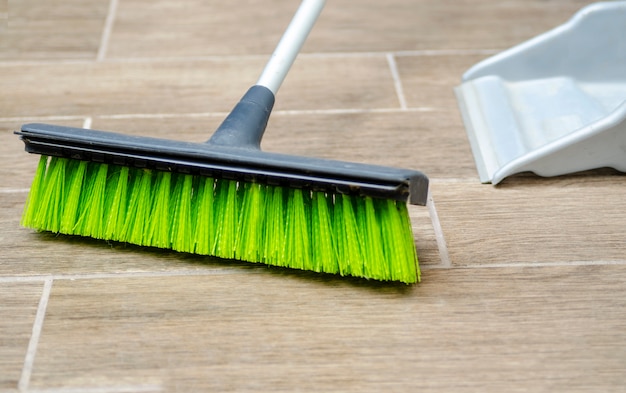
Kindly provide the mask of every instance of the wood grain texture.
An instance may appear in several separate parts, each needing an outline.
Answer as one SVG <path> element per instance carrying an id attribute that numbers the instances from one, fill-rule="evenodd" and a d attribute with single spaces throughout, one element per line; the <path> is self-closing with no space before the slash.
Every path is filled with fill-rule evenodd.
<path id="1" fill-rule="evenodd" d="M 35 0 L 22 0 L 18 1 L 2 1 L 6 5 L 6 28 L 4 34 L 0 34 L 0 59 L 13 61 L 18 60 L 81 59 L 90 59 L 95 58 L 100 42 L 102 25 L 108 9 L 108 4 L 104 1 L 54 0 L 42 2 Z"/>
<path id="2" fill-rule="evenodd" d="M 52 293 L 32 384 L 33 388 L 87 386 L 94 381 L 102 385 L 133 384 L 161 385 L 165 391 L 341 391 L 367 392 L 392 391 L 565 391 L 619 391 L 623 388 L 625 347 L 613 345 L 626 339 L 624 266 L 537 268 L 529 269 L 428 270 L 423 285 L 411 287 L 370 283 L 359 280 L 340 280 L 317 275 L 259 274 L 194 277 L 56 281 Z"/>
<path id="3" fill-rule="evenodd" d="M 43 283 L 14 283 L 0 282 L 0 390 L 16 388 L 21 374 L 37 309 L 43 286 Z"/>
<path id="4" fill-rule="evenodd" d="M 0 66 L 4 75 L 0 80 L 0 90 L 11 91 L 11 95 L 0 95 L 0 103 L 5 117 L 50 116 L 61 115 L 70 116 L 169 113 L 229 112 L 246 90 L 256 82 L 270 53 L 263 57 L 193 60 L 133 62 L 24 64 L 17 67 Z M 398 107 L 396 94 L 385 58 L 305 58 L 298 60 L 279 94 L 276 110 L 290 109 L 387 108 Z M 38 83 L 33 87 L 32 80 Z"/>
<path id="5" fill-rule="evenodd" d="M 2 257 L 0 265 L 0 277 L 22 277 L 46 275 L 106 274 L 147 272 L 180 274 L 185 272 L 208 273 L 223 270 L 235 269 L 241 272 L 251 269 L 259 268 L 259 265 L 220 260 L 215 258 L 189 254 L 183 254 L 172 251 L 146 248 L 115 242 L 108 242 L 84 237 L 58 235 L 50 233 L 39 233 L 33 230 L 20 227 L 19 222 L 24 202 L 27 194 L 23 192 L 0 193 L 0 222 L 2 226 Z"/>
<path id="6" fill-rule="evenodd" d="M 514 176 L 497 187 L 480 184 L 452 89 L 467 68 L 497 50 L 504 49 L 564 22 L 584 3 L 579 1 L 330 0 L 280 92 L 263 143 L 263 150 L 410 168 L 424 171 L 432 179 L 430 206 L 408 209 L 423 270 L 423 282 L 412 287 L 302 272 L 80 238 L 37 233 L 19 226 L 21 211 L 39 157 L 27 155 L 13 131 L 24 123 L 36 121 L 80 127 L 87 121 L 95 129 L 200 142 L 206 140 L 259 73 L 298 2 L 282 0 L 230 2 L 118 0 L 105 52 L 100 45 L 110 4 L 108 0 L 24 1 L 9 3 L 6 32 L 0 28 L 0 226 L 0 393 L 16 393 L 43 284 L 53 284 L 30 376 L 22 385 L 22 391 L 153 392 L 221 391 L 472 392 L 622 392 L 626 383 L 626 224 L 623 175 L 604 169 L 546 180 L 529 174 Z"/>
<path id="7" fill-rule="evenodd" d="M 546 3 L 538 0 L 525 2 L 471 1 L 390 0 L 383 2 L 371 0 L 337 0 L 328 3 L 321 18 L 303 49 L 304 53 L 317 52 L 351 52 L 430 49 L 505 48 L 529 38 L 565 21 L 568 15 L 587 3 L 582 1 L 559 1 Z M 298 2 L 281 0 L 263 1 L 240 1 L 235 5 L 195 0 L 183 0 L 175 3 L 144 0 L 125 0 L 120 3 L 118 16 L 110 47 L 110 57 L 151 57 L 256 54 L 264 54 L 272 51 Z M 509 20 L 521 21 L 512 25 Z"/>
<path id="8" fill-rule="evenodd" d="M 419 56 L 403 55 L 397 56 L 396 61 L 401 79 L 404 87 L 404 92 L 408 107 L 423 107 L 435 110 L 444 110 L 451 114 L 451 109 L 457 109 L 457 103 L 453 88 L 460 84 L 463 73 L 476 63 L 490 56 L 487 52 L 483 54 L 470 53 L 466 54 L 447 54 Z M 460 115 L 453 118 L 458 118 L 460 123 Z"/>
<path id="9" fill-rule="evenodd" d="M 452 262 L 459 265 L 491 263 L 592 261 L 624 261 L 626 254 L 626 214 L 624 198 L 624 177 L 615 174 L 603 176 L 597 171 L 582 175 L 565 176 L 555 179 L 541 179 L 518 176 L 497 187 L 463 184 L 434 185 L 433 190 Z"/>

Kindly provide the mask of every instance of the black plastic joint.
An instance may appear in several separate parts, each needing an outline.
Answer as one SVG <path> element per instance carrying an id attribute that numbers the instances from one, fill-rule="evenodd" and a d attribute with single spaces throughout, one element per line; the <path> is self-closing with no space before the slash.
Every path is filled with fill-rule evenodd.
<path id="1" fill-rule="evenodd" d="M 263 86 L 255 85 L 250 88 L 233 109 L 207 143 L 214 145 L 256 149 L 260 149 L 260 144 L 264 133 L 275 101 L 275 97 L 271 90 Z"/>

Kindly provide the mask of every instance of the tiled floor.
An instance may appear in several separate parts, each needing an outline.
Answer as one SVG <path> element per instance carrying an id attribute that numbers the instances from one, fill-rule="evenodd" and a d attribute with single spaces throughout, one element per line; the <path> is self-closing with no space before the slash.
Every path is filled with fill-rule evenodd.
<path id="1" fill-rule="evenodd" d="M 477 61 L 564 22 L 585 3 L 578 1 L 330 0 L 279 94 L 263 145 L 264 150 L 420 169 L 432 178 L 430 205 L 409 208 L 424 281 L 416 286 L 392 285 L 224 261 L 95 240 L 35 233 L 19 226 L 20 214 L 38 159 L 23 152 L 23 144 L 11 133 L 24 123 L 36 121 L 195 141 L 204 141 L 257 76 L 299 1 L 99 0 L 0 1 L 0 294 L 0 392 L 348 391 L 619 392 L 626 386 L 626 235 L 625 176 L 605 169 L 547 180 L 530 175 L 515 176 L 497 187 L 480 184 L 452 89 L 466 69 Z"/>

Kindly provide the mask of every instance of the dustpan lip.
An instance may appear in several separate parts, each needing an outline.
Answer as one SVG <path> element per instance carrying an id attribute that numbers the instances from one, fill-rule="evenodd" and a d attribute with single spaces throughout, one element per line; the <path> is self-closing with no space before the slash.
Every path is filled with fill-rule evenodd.
<path id="1" fill-rule="evenodd" d="M 554 141 L 550 142 L 508 162 L 503 165 L 491 175 L 491 183 L 495 185 L 501 182 L 507 177 L 514 174 L 528 171 L 544 177 L 556 176 L 603 167 L 610 167 L 620 171 L 626 171 L 626 162 L 623 160 L 611 161 L 610 157 L 603 157 L 604 165 L 593 165 L 586 161 L 582 153 L 586 149 L 582 148 L 580 154 L 576 154 L 569 163 L 565 162 L 560 166 L 546 165 L 544 161 L 549 158 L 553 158 L 568 148 L 575 147 L 604 133 L 608 130 L 618 134 L 622 130 L 626 131 L 626 99 L 621 105 L 606 116 L 571 132 Z M 611 142 L 607 137 L 607 144 Z"/>

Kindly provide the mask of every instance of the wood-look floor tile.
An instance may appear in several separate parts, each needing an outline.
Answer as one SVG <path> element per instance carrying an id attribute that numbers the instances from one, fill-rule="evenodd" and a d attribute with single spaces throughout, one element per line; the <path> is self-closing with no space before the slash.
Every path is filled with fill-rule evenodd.
<path id="1" fill-rule="evenodd" d="M 215 114 L 210 114 L 194 116 L 177 115 L 160 118 L 158 116 L 153 118 L 148 117 L 142 118 L 109 118 L 97 117 L 93 119 L 92 128 L 100 130 L 111 131 L 130 135 L 151 137 L 176 140 L 199 143 L 207 141 L 225 118 L 228 112 L 222 112 Z"/>
<path id="2" fill-rule="evenodd" d="M 0 2 L 0 37 L 6 34 L 8 27 L 8 1 L 2 1 L 4 2 Z M 3 39 L 1 38 L 0 38 L 1 41 Z"/>
<path id="3" fill-rule="evenodd" d="M 565 22 L 574 12 L 587 3 L 583 1 L 545 3 L 537 0 L 522 2 L 499 2 L 495 0 L 465 1 L 452 0 L 438 1 L 421 0 L 417 1 L 391 0 L 384 2 L 369 0 L 355 2 L 351 0 L 338 0 L 329 3 L 318 24 L 317 36 L 311 38 L 311 46 L 321 51 L 328 51 L 327 46 L 332 51 L 397 51 L 423 49 L 478 49 L 505 48 L 523 41 Z"/>
<path id="4" fill-rule="evenodd" d="M 263 67 L 265 58 L 227 59 L 148 62 L 85 63 L 9 66 L 1 67 L 5 77 L 0 80 L 0 88 L 12 94 L 0 96 L 3 117 L 66 116 L 80 116 L 118 114 L 193 113 L 229 111 L 250 86 L 254 84 Z M 388 108 L 398 106 L 388 66 L 384 57 L 363 59 L 309 58 L 298 60 L 279 94 L 276 109 L 288 109 Z M 36 87 L 31 83 L 33 79 L 37 81 Z"/>
<path id="5" fill-rule="evenodd" d="M 39 233 L 31 229 L 20 227 L 20 219 L 24 202 L 27 196 L 26 192 L 0 194 L 0 222 L 3 226 L 0 230 L 2 262 L 0 264 L 0 276 L 56 275 L 153 272 L 175 271 L 208 272 L 234 269 L 242 271 L 259 268 L 259 265 L 232 261 L 225 261 L 214 258 L 159 249 L 143 247 L 76 236 L 55 235 L 50 233 Z"/>
<path id="6" fill-rule="evenodd" d="M 174 2 L 141 0 L 127 0 L 120 3 L 110 44 L 109 57 L 147 57 L 252 54 L 270 55 L 299 4 L 274 1 L 260 2 L 248 1 L 206 2 L 198 0 L 186 0 Z"/>
<path id="7" fill-rule="evenodd" d="M 528 2 L 466 1 L 449 0 L 436 2 L 425 0 L 418 1 L 392 0 L 384 2 L 369 0 L 355 2 L 351 0 L 338 0 L 328 3 L 303 49 L 304 52 L 338 52 L 397 51 L 423 49 L 505 48 L 530 38 L 566 21 L 570 16 L 586 3 L 582 1 L 546 3 L 537 0 Z M 174 3 L 139 0 L 128 0 L 120 3 L 109 49 L 110 57 L 153 57 L 244 54 L 270 54 L 298 4 L 276 1 L 233 1 L 222 3 L 209 3 L 196 0 L 185 0 Z"/>
<path id="8" fill-rule="evenodd" d="M 626 211 L 624 207 L 624 177 L 616 174 L 606 175 L 596 171 L 583 175 L 575 175 L 549 179 L 532 176 L 511 178 L 498 187 L 476 183 L 470 184 L 433 184 L 432 189 L 452 263 L 456 265 L 476 265 L 492 263 L 594 261 L 626 260 L 626 243 L 623 238 L 626 231 Z"/>
<path id="9" fill-rule="evenodd" d="M 277 95 L 275 110 L 321 109 L 332 110 L 351 109 L 392 109 L 399 108 L 399 104 L 388 63 L 385 56 L 379 56 L 317 57 L 313 56 L 298 58 Z"/>
<path id="10" fill-rule="evenodd" d="M 95 58 L 99 47 L 105 19 L 109 8 L 107 1 L 61 0 L 53 0 L 42 2 L 35 0 L 11 1 L 7 11 L 7 23 L 5 33 L 0 35 L 0 60 L 37 60 Z"/>
<path id="11" fill-rule="evenodd" d="M 373 391 L 496 391 L 619 391 L 626 382 L 624 364 L 626 353 L 621 343 L 626 339 L 624 265 L 511 269 L 459 269 L 426 271 L 424 283 L 414 286 L 383 285 L 357 280 L 338 280 L 330 277 L 292 275 L 278 270 L 276 275 L 242 274 L 224 276 L 58 281 L 54 283 L 31 382 L 33 388 L 78 388 L 91 386 L 140 385 L 162 386 L 164 391 Z"/>
<path id="12" fill-rule="evenodd" d="M 0 80 L 0 87 L 13 93 L 9 96 L 1 96 L 0 101 L 6 117 L 60 116 L 67 115 L 87 116 L 95 114 L 160 113 L 202 112 L 228 110 L 228 104 L 224 104 L 224 91 L 236 86 L 240 75 L 250 73 L 250 63 L 236 64 L 215 60 L 201 63 L 196 62 L 132 63 L 84 63 L 33 65 L 3 68 L 6 77 Z M 30 83 L 30 79 L 39 81 L 35 89 Z M 247 85 L 241 83 L 240 91 Z"/>
<path id="13" fill-rule="evenodd" d="M 1 282 L 0 287 L 0 389 L 17 389 L 18 383 L 24 363 L 36 313 L 43 286 L 43 283 L 21 283 Z"/>
<path id="14" fill-rule="evenodd" d="M 301 116 L 277 115 L 271 121 L 264 139 L 264 147 L 269 150 L 316 156 L 327 158 L 415 169 L 424 172 L 427 176 L 435 178 L 460 178 L 477 177 L 470 148 L 464 131 L 456 118 L 445 111 L 419 112 L 368 113 L 362 114 L 336 114 L 312 116 Z M 295 145 L 293 141 L 302 141 Z"/>
<path id="15" fill-rule="evenodd" d="M 396 61 L 408 107 L 426 107 L 446 111 L 455 122 L 462 126 L 461 118 L 453 88 L 460 84 L 463 73 L 473 65 L 490 56 L 486 54 L 480 55 L 473 54 L 469 55 L 441 55 L 397 56 Z"/>

